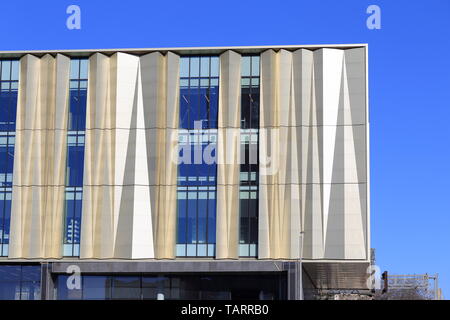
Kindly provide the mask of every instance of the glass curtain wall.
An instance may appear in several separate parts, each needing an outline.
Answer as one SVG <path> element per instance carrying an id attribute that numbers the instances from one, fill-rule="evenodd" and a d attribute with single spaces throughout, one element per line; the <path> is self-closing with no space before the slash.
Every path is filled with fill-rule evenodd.
<path id="1" fill-rule="evenodd" d="M 68 124 L 67 149 L 67 163 L 66 174 L 65 203 L 64 249 L 63 256 L 79 256 L 82 202 L 84 155 L 86 116 L 87 88 L 88 78 L 88 59 L 71 59 L 70 82 L 70 98 Z"/>
<path id="2" fill-rule="evenodd" d="M 56 282 L 57 300 L 117 300 L 132 299 L 155 300 L 159 297 L 169 300 L 269 300 L 286 299 L 286 287 L 287 281 L 285 273 L 274 273 L 272 274 L 233 274 L 177 275 L 173 274 L 147 275 L 82 275 L 82 282 L 81 289 L 67 289 L 68 275 L 59 275 Z"/>
<path id="3" fill-rule="evenodd" d="M 258 230 L 258 187 L 259 183 L 258 179 L 259 173 L 258 161 L 259 115 L 260 73 L 260 56 L 243 56 L 241 67 L 241 156 L 240 179 L 240 220 L 239 253 L 241 257 L 257 257 Z"/>
<path id="4" fill-rule="evenodd" d="M 41 265 L 17 265 L 13 264 L 11 265 L 0 265 L 0 300 L 40 300 L 41 296 L 40 286 L 41 274 Z"/>
<path id="5" fill-rule="evenodd" d="M 219 78 L 219 58 L 215 56 L 188 56 L 180 58 L 180 121 L 179 125 L 180 131 L 179 135 L 180 161 L 178 168 L 177 208 L 178 212 L 176 256 L 184 257 L 211 257 L 215 256 L 216 230 L 216 187 L 217 167 L 215 159 L 215 146 L 217 139 L 218 102 Z"/>
<path id="6" fill-rule="evenodd" d="M 8 256 L 9 242 L 12 190 L 13 167 L 14 161 L 14 149 L 15 141 L 16 119 L 19 73 L 19 60 L 0 60 L 0 256 Z"/>

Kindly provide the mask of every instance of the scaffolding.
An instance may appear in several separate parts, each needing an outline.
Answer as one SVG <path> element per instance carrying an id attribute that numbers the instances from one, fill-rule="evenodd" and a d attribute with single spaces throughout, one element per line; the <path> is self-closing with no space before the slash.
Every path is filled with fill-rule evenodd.
<path id="1" fill-rule="evenodd" d="M 387 274 L 387 284 L 388 290 L 407 290 L 416 289 L 423 290 L 427 292 L 433 292 L 434 300 L 443 300 L 442 291 L 439 287 L 438 283 L 439 277 L 438 273 L 434 275 L 422 274 L 415 274 L 397 275 Z"/>

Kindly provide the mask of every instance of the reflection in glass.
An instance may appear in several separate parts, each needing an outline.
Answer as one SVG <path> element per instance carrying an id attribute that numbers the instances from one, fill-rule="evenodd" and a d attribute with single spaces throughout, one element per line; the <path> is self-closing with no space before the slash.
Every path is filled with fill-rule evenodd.
<path id="1" fill-rule="evenodd" d="M 142 279 L 142 299 L 149 300 L 155 300 L 158 298 L 158 294 L 163 295 L 165 299 L 169 299 L 173 298 L 170 292 L 170 278 L 166 277 L 159 277 L 155 276 L 151 277 L 145 277 L 145 275 Z"/>
<path id="2" fill-rule="evenodd" d="M 41 265 L 0 265 L 0 300 L 40 300 L 41 296 L 40 288 L 41 270 Z"/>
<path id="3" fill-rule="evenodd" d="M 259 56 L 243 56 L 241 60 L 242 65 L 241 70 L 241 156 L 243 161 L 241 161 L 240 186 L 240 215 L 239 246 L 239 255 L 243 257 L 257 257 L 258 229 L 258 198 L 259 182 L 258 178 L 259 170 L 258 162 L 259 118 Z"/>
<path id="4" fill-rule="evenodd" d="M 68 275 L 58 275 L 56 282 L 56 292 L 58 300 L 77 300 L 81 299 L 88 300 L 133 299 L 155 300 L 159 297 L 165 300 L 214 300 L 218 299 L 237 300 L 286 299 L 286 274 L 275 273 L 273 274 L 226 274 L 190 275 L 182 274 L 154 275 L 134 275 L 114 276 L 82 275 L 82 285 L 81 290 L 71 290 L 67 288 Z M 14 282 L 8 292 L 14 292 Z"/>
<path id="5" fill-rule="evenodd" d="M 122 300 L 127 299 L 141 299 L 140 285 L 141 286 L 139 277 L 133 277 L 129 276 L 125 277 L 124 276 L 120 277 L 112 277 L 112 299 L 117 299 Z"/>
<path id="6" fill-rule="evenodd" d="M 19 61 L 15 60 L 0 60 L 0 256 L 8 256 L 9 250 L 10 217 L 11 213 L 12 184 L 14 157 L 16 118 L 18 91 L 19 65 Z"/>
<path id="7" fill-rule="evenodd" d="M 211 257 L 215 255 L 216 185 L 217 167 L 215 161 L 208 161 L 216 157 L 214 148 L 217 138 L 218 96 L 219 91 L 218 82 L 219 58 L 207 56 L 197 57 L 181 57 L 180 68 L 180 128 L 179 139 L 180 157 L 185 160 L 178 167 L 178 185 L 177 200 L 178 210 L 177 243 L 176 252 L 177 256 L 206 256 Z M 205 154 L 208 154 L 209 160 L 207 160 Z"/>
<path id="8" fill-rule="evenodd" d="M 63 251 L 63 256 L 79 256 L 81 223 L 82 198 L 83 186 L 84 156 L 87 94 L 88 59 L 72 59 L 70 70 L 70 98 L 68 121 L 67 150 L 66 187 L 65 193 L 66 193 Z"/>
<path id="9" fill-rule="evenodd" d="M 87 277 L 83 277 L 82 285 L 83 295 L 83 300 L 107 300 L 111 299 L 111 277 L 105 276 L 89 276 Z"/>

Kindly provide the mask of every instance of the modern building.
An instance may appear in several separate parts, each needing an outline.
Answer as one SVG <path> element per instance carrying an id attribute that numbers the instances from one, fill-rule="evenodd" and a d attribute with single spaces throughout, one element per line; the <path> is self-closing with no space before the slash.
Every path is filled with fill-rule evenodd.
<path id="1" fill-rule="evenodd" d="M 326 290 L 366 290 L 367 268 L 370 264 L 369 164 L 369 137 L 367 71 L 367 44 L 343 45 L 139 49 L 0 52 L 0 299 L 285 299 L 312 298 L 314 293 Z"/>

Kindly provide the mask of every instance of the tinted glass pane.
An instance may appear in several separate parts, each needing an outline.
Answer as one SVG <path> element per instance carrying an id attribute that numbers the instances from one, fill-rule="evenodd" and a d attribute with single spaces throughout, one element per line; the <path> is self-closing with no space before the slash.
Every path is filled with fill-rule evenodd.
<path id="1" fill-rule="evenodd" d="M 218 96 L 219 90 L 218 86 L 212 86 L 214 87 L 210 87 L 209 96 L 210 112 L 209 110 L 210 116 L 210 128 L 217 128 L 218 108 Z"/>
<path id="2" fill-rule="evenodd" d="M 9 281 L 20 281 L 21 275 L 21 266 L 19 265 L 1 265 L 0 268 L 0 282 Z"/>
<path id="3" fill-rule="evenodd" d="M 22 280 L 25 281 L 40 281 L 41 279 L 41 266 L 39 265 L 26 265 L 22 266 Z"/>
<path id="4" fill-rule="evenodd" d="M 66 199 L 66 215 L 65 232 L 64 243 L 73 243 L 73 234 L 74 220 L 74 216 L 75 200 L 71 199 Z"/>
<path id="5" fill-rule="evenodd" d="M 40 265 L 0 265 L 0 300 L 35 300 L 40 299 Z"/>
<path id="6" fill-rule="evenodd" d="M 4 205 L 4 217 L 3 215 L 4 222 L 3 226 L 4 230 L 3 237 L 3 244 L 9 244 L 10 223 L 11 209 L 11 193 L 8 193 L 5 195 L 7 200 L 5 200 Z M 7 251 L 6 253 L 5 248 L 4 246 L 3 255 L 7 255 Z"/>
<path id="7" fill-rule="evenodd" d="M 17 96 L 19 65 L 18 60 L 2 60 L 0 63 L 0 150 L 0 187 L 8 187 L 12 186 L 12 177 L 14 158 L 14 145 L 15 141 L 14 137 L 17 103 Z M 11 194 L 8 189 L 2 189 L 3 193 L 0 197 L 2 201 L 0 204 L 0 256 L 7 256 L 8 252 L 11 200 Z"/>
<path id="8" fill-rule="evenodd" d="M 73 59 L 71 60 L 70 77 L 72 79 L 78 79 L 79 77 L 79 60 L 77 59 Z"/>
<path id="9" fill-rule="evenodd" d="M 180 77 L 189 77 L 189 58 L 187 57 L 182 57 L 180 60 Z"/>
<path id="10" fill-rule="evenodd" d="M 211 57 L 211 72 L 210 76 L 213 77 L 219 77 L 219 58 L 217 57 Z"/>
<path id="11" fill-rule="evenodd" d="M 84 130 L 86 126 L 85 124 L 86 122 L 86 112 L 87 94 L 87 90 L 85 89 L 80 89 L 79 94 L 79 106 L 80 110 L 79 115 L 78 130 Z"/>
<path id="12" fill-rule="evenodd" d="M 186 195 L 183 191 L 183 193 L 178 193 L 178 213 L 177 240 L 178 238 L 177 243 L 186 243 Z"/>
<path id="13" fill-rule="evenodd" d="M 208 243 L 215 243 L 216 241 L 216 205 L 215 192 L 209 192 L 208 209 Z"/>
<path id="14" fill-rule="evenodd" d="M 258 221 L 257 217 L 253 217 L 249 219 L 249 221 L 250 237 L 249 242 L 254 244 L 258 243 Z"/>
<path id="15" fill-rule="evenodd" d="M 241 90 L 241 130 L 241 158 L 242 160 L 240 168 L 241 186 L 247 186 L 241 190 L 240 211 L 240 255 L 245 256 L 256 256 L 256 246 L 258 235 L 258 209 L 257 205 L 258 199 L 257 193 L 258 189 L 258 167 L 257 163 L 258 155 L 259 104 L 259 56 L 244 56 L 241 61 L 242 65 Z"/>
<path id="16" fill-rule="evenodd" d="M 281 274 L 267 275 L 251 275 L 210 274 L 206 275 L 179 275 L 155 276 L 129 276 L 113 277 L 110 285 L 104 285 L 104 281 L 100 284 L 92 284 L 93 278 L 102 278 L 89 275 L 83 277 L 83 283 L 87 284 L 90 282 L 89 286 L 82 286 L 83 290 L 82 295 L 86 298 L 89 290 L 92 294 L 92 287 L 100 288 L 101 293 L 95 297 L 104 296 L 108 298 L 118 299 L 133 297 L 135 299 L 157 299 L 158 295 L 166 299 L 251 299 L 256 300 L 262 297 L 265 299 L 285 299 L 286 286 L 286 276 Z M 76 299 L 77 295 L 73 294 L 74 290 L 67 290 L 67 276 L 62 275 L 57 278 L 57 291 L 58 299 Z M 12 290 L 8 290 L 8 294 L 16 291 L 13 285 Z M 199 248 L 204 248 L 206 245 L 199 245 Z M 22 282 L 28 288 L 28 283 Z M 246 245 L 247 249 L 252 246 Z M 79 292 L 77 296 L 82 296 Z"/>
<path id="17" fill-rule="evenodd" d="M 259 77 L 260 59 L 260 57 L 258 56 L 253 56 L 252 59 L 252 70 L 251 75 L 254 77 Z"/>
<path id="18" fill-rule="evenodd" d="M 190 99 L 189 93 L 189 89 L 181 89 L 180 94 L 180 128 L 188 129 L 189 127 L 189 97 Z"/>
<path id="19" fill-rule="evenodd" d="M 177 243 L 186 243 L 185 247 L 177 245 L 177 255 L 198 256 L 212 256 L 214 249 L 209 250 L 210 239 L 215 240 L 215 225 L 211 227 L 210 223 L 215 224 L 215 206 L 211 208 L 208 199 L 208 190 L 205 186 L 214 186 L 216 182 L 216 173 L 214 141 L 206 130 L 217 127 L 218 79 L 211 76 L 218 77 L 219 63 L 218 57 L 200 56 L 182 57 L 180 69 L 180 84 L 186 86 L 189 82 L 189 89 L 181 86 L 180 93 L 180 127 L 189 130 L 179 135 L 180 159 L 182 163 L 178 165 L 178 186 L 188 186 L 187 195 L 179 189 L 178 197 L 178 220 Z M 198 133 L 192 129 L 206 131 Z"/>
<path id="20" fill-rule="evenodd" d="M 4 201 L 2 198 L 0 201 L 0 256 L 1 254 L 2 248 L 1 244 L 3 243 L 4 227 L 3 222 L 4 222 L 3 215 L 3 211 Z M 2 196 L 1 194 L 0 196 Z"/>
<path id="21" fill-rule="evenodd" d="M 250 112 L 251 114 L 250 105 L 250 94 L 249 89 L 242 89 L 241 98 L 241 128 L 249 128 L 250 126 Z"/>
<path id="22" fill-rule="evenodd" d="M 199 64 L 200 61 L 199 57 L 191 57 L 190 62 L 190 77 L 198 77 L 199 75 L 199 69 L 200 65 Z"/>
<path id="23" fill-rule="evenodd" d="M 188 197 L 189 197 L 188 202 L 187 233 L 187 243 L 196 243 L 197 239 L 197 220 L 196 222 L 197 216 L 197 194 L 194 192 L 189 192 Z"/>
<path id="24" fill-rule="evenodd" d="M 79 244 L 80 242 L 81 220 L 82 206 L 82 202 L 81 195 L 79 192 L 77 195 L 77 200 L 75 200 L 75 210 L 73 230 L 73 241 L 75 244 Z M 79 254 L 74 254 L 77 255 Z"/>
<path id="25" fill-rule="evenodd" d="M 142 277 L 142 295 L 143 299 L 157 299 L 158 294 L 164 295 L 164 299 L 171 299 L 170 290 L 170 279 L 166 277 Z"/>
<path id="26" fill-rule="evenodd" d="M 82 146 L 72 146 L 68 148 L 68 163 L 67 172 L 69 176 L 67 186 L 83 186 L 83 178 L 84 156 L 84 145 Z"/>
<path id="27" fill-rule="evenodd" d="M 81 224 L 82 196 L 83 177 L 84 171 L 84 144 L 86 121 L 87 88 L 88 84 L 89 63 L 89 59 L 72 59 L 71 62 L 70 100 L 68 126 L 70 132 L 67 138 L 68 147 L 67 152 L 66 187 L 77 187 L 75 188 L 67 188 L 66 197 L 66 211 L 64 244 L 64 255 L 68 254 L 75 256 L 79 255 L 79 248 Z"/>
<path id="28" fill-rule="evenodd" d="M 67 281 L 71 281 L 72 277 L 70 280 L 68 275 L 59 275 L 57 281 L 57 299 L 60 300 L 81 300 L 82 298 L 82 290 L 80 289 L 69 289 L 68 286 Z M 72 281 L 71 285 L 73 286 L 74 283 Z"/>
<path id="29" fill-rule="evenodd" d="M 20 298 L 20 281 L 1 282 L 0 280 L 0 300 L 19 300 Z"/>
<path id="30" fill-rule="evenodd" d="M 0 146 L 0 168 L 5 168 L 7 167 L 8 155 L 8 151 L 6 146 Z"/>
<path id="31" fill-rule="evenodd" d="M 1 80 L 10 80 L 11 78 L 11 61 L 4 61 L 2 62 L 1 75 Z"/>
<path id="32" fill-rule="evenodd" d="M 251 58 L 248 56 L 243 56 L 241 60 L 241 75 L 247 77 L 251 75 Z"/>
<path id="33" fill-rule="evenodd" d="M 21 285 L 21 300 L 41 300 L 40 282 L 32 281 L 34 282 L 22 282 Z"/>
<path id="34" fill-rule="evenodd" d="M 198 196 L 199 196 L 198 205 L 198 222 L 197 220 L 198 228 L 198 240 L 197 238 L 198 243 L 206 243 L 207 239 L 206 240 L 207 233 L 206 235 L 207 229 L 207 192 L 200 192 Z M 203 255 L 206 255 L 206 251 L 205 254 Z"/>
<path id="35" fill-rule="evenodd" d="M 19 61 L 15 60 L 13 62 L 12 60 L 11 80 L 18 81 L 19 79 L 19 71 L 20 67 L 19 65 Z"/>
<path id="36" fill-rule="evenodd" d="M 88 300 L 103 300 L 111 298 L 111 286 L 110 277 L 104 276 L 83 276 L 83 299 Z"/>
<path id="37" fill-rule="evenodd" d="M 8 149 L 7 150 L 7 161 L 5 170 L 5 173 L 13 173 L 14 155 L 14 145 L 9 145 Z"/>
<path id="38" fill-rule="evenodd" d="M 80 61 L 80 74 L 79 78 L 82 79 L 87 79 L 88 77 L 88 64 L 89 60 L 85 59 L 84 59 Z"/>
<path id="39" fill-rule="evenodd" d="M 209 77 L 210 65 L 209 67 L 210 62 L 210 58 L 208 57 L 201 57 L 201 77 Z"/>
<path id="40" fill-rule="evenodd" d="M 208 108 L 208 89 L 206 88 L 200 88 L 199 91 L 199 116 L 198 120 L 202 121 L 202 128 L 208 128 L 209 111 Z"/>
<path id="41" fill-rule="evenodd" d="M 140 288 L 140 277 L 133 277 L 130 276 L 126 277 L 112 277 L 112 299 L 141 299 Z"/>
<path id="42" fill-rule="evenodd" d="M 9 122 L 9 111 L 8 109 L 10 100 L 10 96 L 9 92 L 0 91 L 0 123 L 3 124 Z"/>

